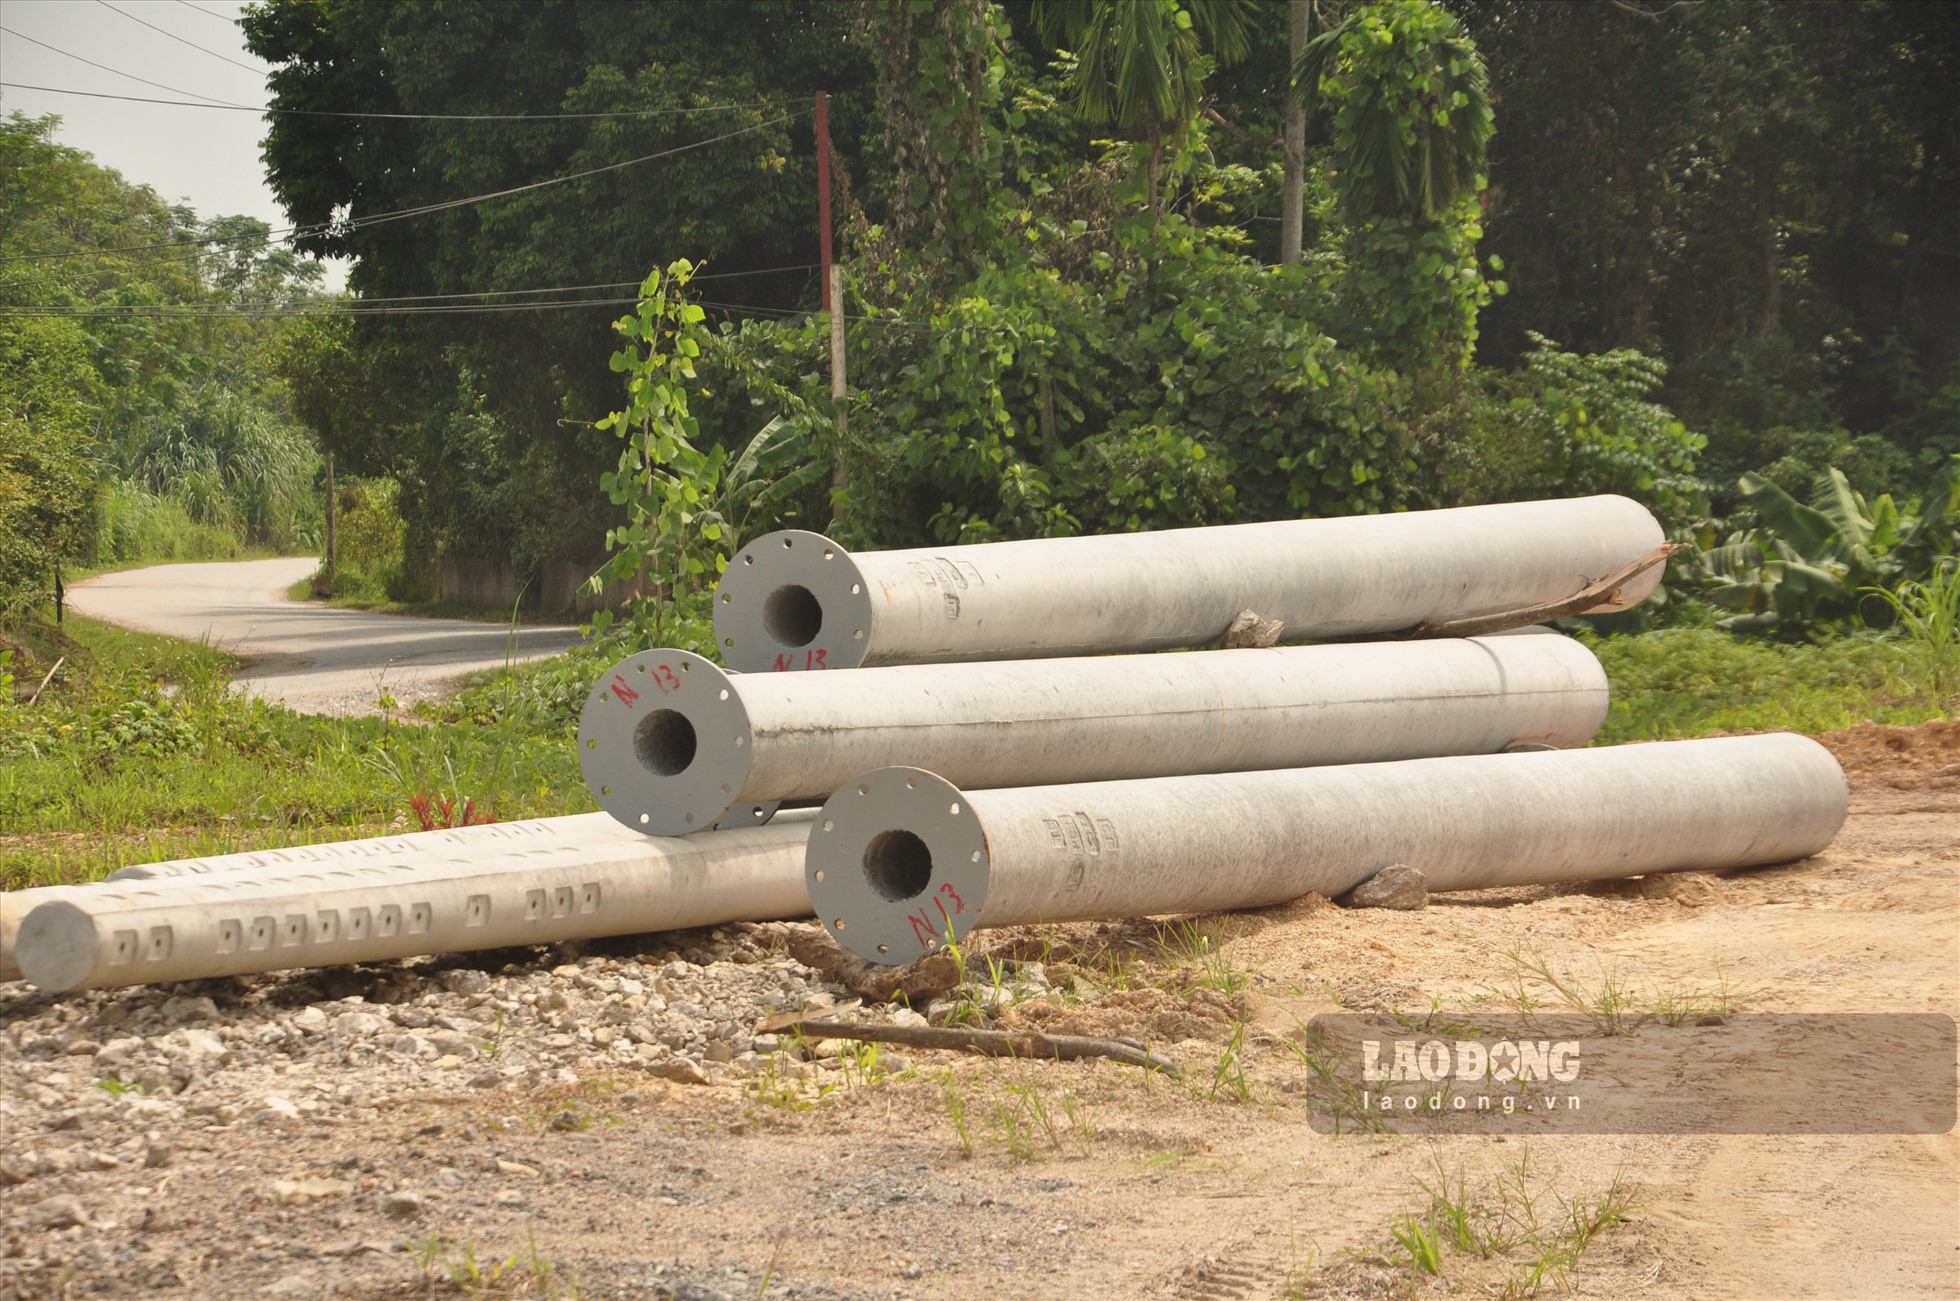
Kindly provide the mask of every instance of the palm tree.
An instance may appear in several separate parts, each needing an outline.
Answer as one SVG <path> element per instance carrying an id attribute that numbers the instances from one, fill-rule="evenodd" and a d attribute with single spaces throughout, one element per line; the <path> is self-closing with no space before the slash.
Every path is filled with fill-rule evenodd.
<path id="1" fill-rule="evenodd" d="M 1451 14 L 1426 0 L 1389 0 L 1365 6 L 1304 45 L 1293 67 L 1291 92 L 1311 116 L 1331 101 L 1336 107 L 1337 188 L 1350 215 L 1358 219 L 1395 216 L 1431 223 L 1479 185 L 1493 124 L 1487 75 L 1481 56 Z"/>
<path id="2" fill-rule="evenodd" d="M 1221 66 L 1245 58 L 1263 15 L 1255 0 L 1036 0 L 1033 13 L 1037 28 L 1049 42 L 1073 52 L 1078 60 L 1070 83 L 1078 113 L 1090 123 L 1111 125 L 1139 136 L 1148 145 L 1147 195 L 1153 218 L 1161 213 L 1161 178 L 1167 145 L 1181 141 L 1199 111 L 1206 52 Z"/>

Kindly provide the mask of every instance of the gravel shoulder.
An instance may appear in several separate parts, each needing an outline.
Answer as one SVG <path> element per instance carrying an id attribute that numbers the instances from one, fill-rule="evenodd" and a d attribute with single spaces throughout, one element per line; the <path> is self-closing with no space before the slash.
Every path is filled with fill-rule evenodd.
<path id="1" fill-rule="evenodd" d="M 1297 1020 L 1332 1008 L 1461 1006 L 1500 977 L 1493 954 L 1522 944 L 1560 960 L 1607 958 L 1654 979 L 1697 982 L 1725 972 L 1746 1010 L 1960 1012 L 1960 723 L 1910 729 L 1865 727 L 1826 738 L 1854 778 L 1853 816 L 1831 851 L 1790 867 L 1578 888 L 1535 888 L 1439 897 L 1421 912 L 1341 911 L 1314 896 L 1279 909 L 1192 919 L 1244 985 L 1179 964 L 1152 923 L 995 931 L 983 947 L 999 964 L 975 995 L 1010 1025 L 1138 1037 L 1186 1067 L 1184 1084 L 1109 1063 L 1006 1062 L 925 1050 L 869 1055 L 837 1040 L 803 1046 L 767 1028 L 785 1010 L 902 1020 L 919 1014 L 868 1005 L 789 956 L 789 928 L 735 926 L 586 945 L 48 999 L 22 985 L 0 985 L 0 1301 L 56 1296 L 785 1298 L 1414 1296 L 1434 1292 L 1398 1265 L 1390 1227 L 1427 1203 L 1415 1181 L 1442 1169 L 1489 1188 L 1521 1167 L 1567 1195 L 1595 1194 L 1619 1178 L 1635 1205 L 1561 1282 L 1579 1297 L 1895 1297 L 1960 1291 L 1960 1136 L 1332 1136 L 1311 1130 L 1299 1099 L 1305 1070 L 1283 1041 Z M 1501 1290 L 1499 1265 L 1450 1259 L 1449 1291 Z M 1206 1096 L 1236 1037 L 1250 1100 Z"/>

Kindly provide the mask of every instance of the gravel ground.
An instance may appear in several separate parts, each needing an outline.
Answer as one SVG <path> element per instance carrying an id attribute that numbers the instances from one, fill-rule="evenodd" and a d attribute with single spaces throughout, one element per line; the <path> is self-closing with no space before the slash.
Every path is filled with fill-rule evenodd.
<path id="1" fill-rule="evenodd" d="M 642 1101 L 644 1087 L 739 1085 L 766 1070 L 806 1076 L 837 1067 L 835 1046 L 814 1045 L 815 1063 L 753 1026 L 788 1009 L 850 1015 L 857 1005 L 798 962 L 759 949 L 741 927 L 654 937 L 658 954 L 525 952 L 82 994 L 55 1001 L 18 982 L 0 987 L 0 1301 L 68 1294 L 134 1295 L 186 1285 L 218 1268 L 226 1277 L 197 1284 L 206 1295 L 320 1296 L 360 1276 L 382 1293 L 464 1269 L 454 1251 L 414 1245 L 414 1225 L 443 1203 L 547 1215 L 528 1190 L 542 1171 L 526 1160 L 540 1135 L 584 1132 Z M 370 1153 L 334 1151 L 334 1129 L 384 1117 L 401 1098 L 504 1089 L 530 1104 L 530 1113 L 431 1134 L 405 1152 L 427 1176 L 402 1177 Z M 159 1241 L 173 1217 L 198 1214 L 193 1190 L 207 1179 L 235 1186 L 243 1173 L 249 1202 L 341 1231 L 344 1240 L 313 1248 L 267 1233 L 222 1232 L 189 1261 L 180 1244 Z M 613 1263 L 607 1293 L 708 1301 L 735 1295 L 824 1300 L 879 1295 L 747 1276 L 740 1269 L 653 1261 Z M 252 1173 L 224 1163 L 257 1129 L 267 1136 L 307 1133 L 318 1152 Z M 689 1199 L 691 1181 L 650 1179 L 653 1199 Z"/>

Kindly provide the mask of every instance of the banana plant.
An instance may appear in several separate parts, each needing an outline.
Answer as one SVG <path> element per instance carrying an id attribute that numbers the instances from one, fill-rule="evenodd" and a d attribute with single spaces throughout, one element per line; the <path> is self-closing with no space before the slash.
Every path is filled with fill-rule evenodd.
<path id="1" fill-rule="evenodd" d="M 1800 503 L 1771 481 L 1753 473 L 1743 475 L 1738 485 L 1760 524 L 1698 554 L 1704 595 L 1716 606 L 1738 612 L 1719 625 L 1734 632 L 1799 631 L 1815 619 L 1859 617 L 1861 600 L 1873 589 L 1890 590 L 1931 570 L 1942 558 L 1951 556 L 1960 537 L 1960 456 L 1947 464 L 1926 491 L 1902 509 L 1889 492 L 1867 502 L 1834 467 L 1817 478 L 1810 503 Z"/>
<path id="2" fill-rule="evenodd" d="M 813 441 L 799 419 L 778 415 L 767 422 L 725 467 L 716 504 L 718 516 L 728 527 L 735 543 L 778 526 L 782 518 L 794 508 L 796 498 L 831 474 L 829 458 L 811 455 Z"/>

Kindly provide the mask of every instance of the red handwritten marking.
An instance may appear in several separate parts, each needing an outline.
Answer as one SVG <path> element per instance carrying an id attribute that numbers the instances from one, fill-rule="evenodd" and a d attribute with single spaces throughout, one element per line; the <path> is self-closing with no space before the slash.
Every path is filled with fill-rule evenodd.
<path id="1" fill-rule="evenodd" d="M 791 670 L 792 666 L 787 655 L 780 653 L 775 657 L 774 671 L 786 671 Z"/>
<path id="2" fill-rule="evenodd" d="M 937 908 L 943 921 L 950 922 L 952 914 L 948 913 L 943 903 L 935 897 L 932 901 Z"/>
<path id="3" fill-rule="evenodd" d="M 805 663 L 802 667 L 806 670 L 821 670 L 827 668 L 826 657 L 827 651 L 823 647 L 805 653 Z M 777 653 L 773 667 L 773 671 L 796 671 L 797 667 L 790 656 L 784 653 Z"/>
<path id="4" fill-rule="evenodd" d="M 952 883 L 941 883 L 940 892 L 951 898 L 955 905 L 955 913 L 964 912 L 964 902 L 954 889 Z"/>
<path id="5" fill-rule="evenodd" d="M 937 933 L 929 924 L 922 911 L 908 915 L 907 920 L 911 923 L 915 936 L 923 949 L 930 949 L 937 938 Z"/>
<path id="6" fill-rule="evenodd" d="M 619 701 L 630 709 L 634 708 L 639 697 L 639 693 L 631 689 L 619 675 L 615 674 L 613 678 L 615 695 Z"/>
<path id="7" fill-rule="evenodd" d="M 814 653 L 814 659 L 811 652 L 806 652 L 806 668 L 822 669 L 826 668 L 825 658 L 826 650 L 819 647 Z"/>
<path id="8" fill-rule="evenodd" d="M 665 694 L 679 689 L 681 685 L 677 677 L 669 665 L 663 664 L 656 666 L 653 678 L 655 685 Z"/>

